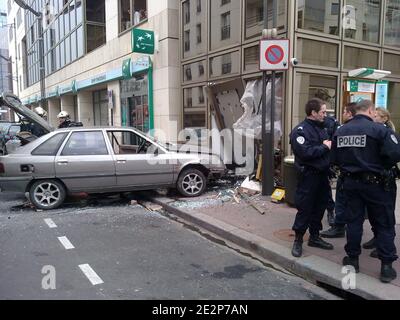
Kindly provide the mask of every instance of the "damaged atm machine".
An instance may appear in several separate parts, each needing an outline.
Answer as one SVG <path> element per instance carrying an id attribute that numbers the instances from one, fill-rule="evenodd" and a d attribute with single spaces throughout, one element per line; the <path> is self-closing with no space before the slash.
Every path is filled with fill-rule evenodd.
<path id="1" fill-rule="evenodd" d="M 262 139 L 262 79 L 252 80 L 246 83 L 241 78 L 230 81 L 216 84 L 212 83 L 206 88 L 211 108 L 211 123 L 212 133 L 211 142 L 213 153 L 220 153 L 226 165 L 235 175 L 246 177 L 242 187 L 256 191 L 261 193 L 262 165 Z M 274 162 L 274 183 L 276 188 L 280 188 L 282 184 L 282 158 L 284 153 L 282 149 L 282 137 L 283 133 L 282 120 L 282 79 L 278 76 L 275 83 L 276 93 L 275 121 Z M 271 92 L 271 78 L 267 83 L 267 111 L 266 128 L 270 128 Z"/>

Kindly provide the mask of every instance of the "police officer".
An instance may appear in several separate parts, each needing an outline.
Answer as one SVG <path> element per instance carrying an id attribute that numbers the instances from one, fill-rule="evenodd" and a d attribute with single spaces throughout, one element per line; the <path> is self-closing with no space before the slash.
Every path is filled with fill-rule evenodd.
<path id="1" fill-rule="evenodd" d="M 348 123 L 338 129 L 335 135 L 333 145 L 333 161 L 339 165 L 343 179 L 343 191 L 346 198 L 347 241 L 345 248 L 347 255 L 343 260 L 343 265 L 350 265 L 354 267 L 355 271 L 359 272 L 359 256 L 361 252 L 361 241 L 366 208 L 370 222 L 376 234 L 376 241 L 378 256 L 381 261 L 380 281 L 388 283 L 395 279 L 397 275 L 392 263 L 398 259 L 394 242 L 395 236 L 395 206 L 396 186 L 394 177 L 389 173 L 393 165 L 400 161 L 400 146 L 399 141 L 395 134 L 380 124 L 374 122 L 375 106 L 371 100 L 363 100 L 356 105 L 356 116 Z"/>
<path id="2" fill-rule="evenodd" d="M 326 116 L 326 103 L 319 98 L 315 98 L 306 103 L 305 110 L 307 117 L 304 121 L 294 128 L 290 135 L 290 141 L 295 157 L 295 165 L 299 172 L 299 176 L 295 199 L 295 204 L 298 211 L 292 228 L 295 232 L 295 239 L 292 250 L 292 255 L 299 258 L 302 254 L 302 249 L 303 237 L 308 228 L 310 235 L 308 245 L 331 251 L 334 247 L 320 238 L 319 232 L 322 228 L 321 220 L 327 207 L 328 198 L 330 187 L 328 176 L 330 164 L 330 156 L 331 142 L 328 138 L 328 134 L 324 128 L 324 119 Z"/>
<path id="3" fill-rule="evenodd" d="M 324 120 L 324 126 L 328 134 L 329 140 L 333 141 L 332 140 L 333 136 L 337 129 L 340 125 L 338 121 L 332 116 L 326 116 Z M 332 189 L 330 186 L 329 197 L 328 195 L 327 214 L 327 219 L 330 226 L 333 226 L 335 223 L 335 203 L 333 199 L 332 193 Z M 333 170 L 331 170 L 331 173 L 330 178 L 335 177 Z"/>
<path id="4" fill-rule="evenodd" d="M 346 222 L 345 217 L 346 203 L 342 188 L 343 180 L 341 177 L 338 177 L 336 188 L 335 218 L 333 226 L 329 229 L 325 231 L 321 232 L 321 237 L 326 238 L 345 238 L 345 226 Z M 345 106 L 343 111 L 342 118 L 344 124 L 350 122 L 356 114 L 356 102 L 351 102 Z M 332 138 L 333 141 L 333 135 Z"/>
<path id="5" fill-rule="evenodd" d="M 71 122 L 69 116 L 69 114 L 65 111 L 61 111 L 57 116 L 57 117 L 59 120 L 59 124 L 58 128 L 65 128 L 69 127 Z"/>

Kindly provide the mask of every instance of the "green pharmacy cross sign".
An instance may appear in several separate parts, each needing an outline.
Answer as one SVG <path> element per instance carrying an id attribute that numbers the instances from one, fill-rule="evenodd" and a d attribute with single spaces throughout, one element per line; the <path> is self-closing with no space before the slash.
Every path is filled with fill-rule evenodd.
<path id="1" fill-rule="evenodd" d="M 133 29 L 132 32 L 132 52 L 148 54 L 154 54 L 155 42 L 154 36 L 154 32 L 152 31 L 145 30 L 141 29 Z"/>

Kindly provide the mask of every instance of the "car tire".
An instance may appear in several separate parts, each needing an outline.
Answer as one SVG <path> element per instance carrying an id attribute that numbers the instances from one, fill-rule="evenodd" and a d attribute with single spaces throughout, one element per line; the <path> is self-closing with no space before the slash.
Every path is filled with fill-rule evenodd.
<path id="1" fill-rule="evenodd" d="M 39 180 L 32 184 L 29 191 L 29 196 L 32 203 L 36 208 L 43 210 L 49 210 L 58 208 L 64 201 L 66 197 L 66 190 L 62 183 L 55 180 L 49 180 Z"/>
<path id="2" fill-rule="evenodd" d="M 180 194 L 186 197 L 196 197 L 201 195 L 206 190 L 207 180 L 204 174 L 200 170 L 193 168 L 189 168 L 183 170 L 180 174 L 177 183 L 177 188 Z"/>

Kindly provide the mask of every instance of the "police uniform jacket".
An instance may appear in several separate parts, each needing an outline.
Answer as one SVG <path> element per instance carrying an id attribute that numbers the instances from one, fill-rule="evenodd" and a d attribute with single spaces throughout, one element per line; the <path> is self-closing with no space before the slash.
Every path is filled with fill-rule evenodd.
<path id="1" fill-rule="evenodd" d="M 328 171 L 330 164 L 330 149 L 322 143 L 324 142 L 322 141 L 329 140 L 328 134 L 324 127 L 324 123 L 307 119 L 306 119 L 293 129 L 290 135 L 290 141 L 295 157 L 295 165 L 299 170 L 307 169 L 311 169 L 322 172 Z"/>
<path id="2" fill-rule="evenodd" d="M 338 129 L 334 135 L 333 146 L 333 161 L 340 166 L 342 172 L 349 173 L 370 173 L 381 174 L 384 170 L 393 166 L 400 161 L 400 148 L 399 139 L 394 132 L 383 125 L 375 122 L 369 117 L 364 115 L 356 115 L 353 119 Z"/>

